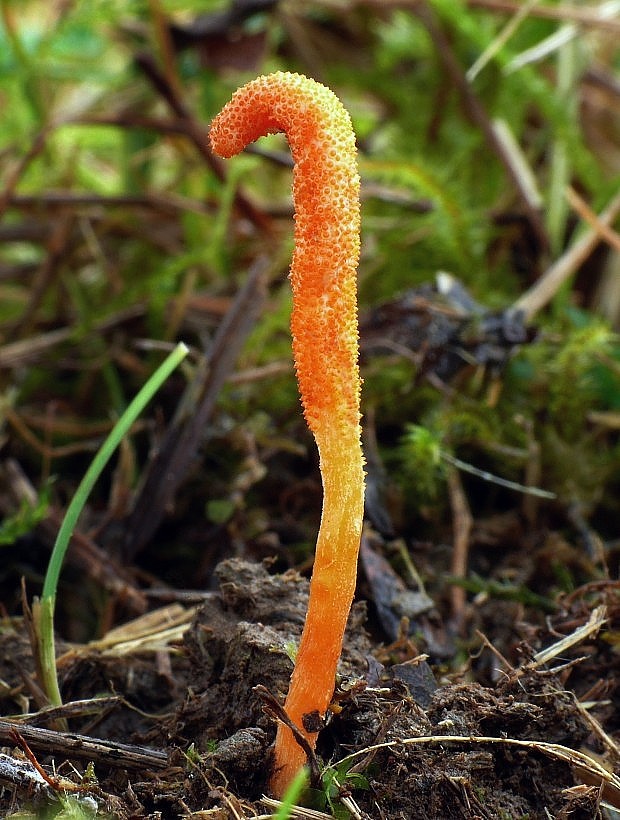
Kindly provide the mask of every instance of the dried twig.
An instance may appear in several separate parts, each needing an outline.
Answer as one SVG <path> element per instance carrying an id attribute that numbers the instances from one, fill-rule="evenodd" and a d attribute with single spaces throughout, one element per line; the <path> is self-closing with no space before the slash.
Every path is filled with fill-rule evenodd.
<path id="1" fill-rule="evenodd" d="M 464 578 L 467 573 L 470 537 L 473 524 L 473 519 L 467 498 L 463 489 L 459 474 L 457 469 L 450 467 L 447 472 L 449 495 L 453 521 L 453 546 L 451 568 L 452 575 L 458 578 Z M 466 591 L 462 586 L 452 585 L 451 589 L 452 619 L 457 626 L 461 625 L 463 621 L 466 599 Z"/>
<path id="2" fill-rule="evenodd" d="M 125 556 L 130 561 L 148 541 L 163 519 L 180 485 L 185 479 L 198 451 L 218 396 L 259 313 L 265 293 L 267 261 L 260 257 L 254 264 L 244 285 L 220 325 L 214 339 L 208 363 L 197 376 L 194 384 L 190 385 L 181 403 L 180 408 L 143 477 L 143 482 L 127 525 Z"/>
<path id="3" fill-rule="evenodd" d="M 428 2 L 421 2 L 413 5 L 412 11 L 422 22 L 434 43 L 439 58 L 452 83 L 458 92 L 469 117 L 480 129 L 489 147 L 495 154 L 504 167 L 508 176 L 521 200 L 529 221 L 543 248 L 549 248 L 548 237 L 540 211 L 531 205 L 529 189 L 523 187 L 523 182 L 512 161 L 512 157 L 507 154 L 504 144 L 498 137 L 491 121 L 482 103 L 467 80 L 466 75 L 454 52 L 450 41 Z"/>
<path id="4" fill-rule="evenodd" d="M 185 127 L 185 132 L 209 167 L 219 179 L 224 179 L 224 173 L 222 165 L 212 153 L 208 145 L 208 132 L 193 116 L 188 108 L 156 64 L 152 56 L 146 53 L 136 55 L 135 62 L 145 75 L 176 116 L 181 120 Z M 237 191 L 235 195 L 235 203 L 244 216 L 263 232 L 271 234 L 271 222 L 267 215 L 255 207 L 241 192 Z"/>
<path id="5" fill-rule="evenodd" d="M 320 769 L 315 752 L 304 735 L 296 725 L 291 720 L 281 704 L 273 694 L 264 686 L 260 684 L 252 688 L 253 690 L 260 698 L 263 704 L 263 711 L 271 718 L 275 721 L 279 721 L 288 727 L 292 733 L 296 741 L 303 750 L 306 755 L 308 764 L 310 771 L 310 783 L 315 788 L 320 787 L 321 778 Z"/>
<path id="6" fill-rule="evenodd" d="M 35 209 L 40 212 L 44 208 L 54 210 L 64 207 L 73 208 L 108 208 L 121 207 L 144 209 L 163 212 L 167 214 L 176 214 L 180 211 L 188 211 L 201 214 L 206 214 L 209 210 L 205 203 L 179 194 L 168 192 L 164 194 L 155 192 L 141 195 L 126 194 L 120 195 L 106 195 L 68 191 L 46 191 L 36 195 L 18 194 L 14 195 L 11 200 L 12 208 L 24 210 Z M 101 121 L 94 117 L 92 120 L 79 120 L 80 124 L 97 123 Z M 186 133 L 184 128 L 181 133 Z"/>
<path id="7" fill-rule="evenodd" d="M 604 799 L 616 808 L 620 808 L 620 777 L 609 771 L 600 763 L 586 753 L 563 746 L 559 744 L 535 740 L 524 740 L 506 737 L 443 735 L 430 735 L 419 737 L 410 737 L 374 745 L 356 751 L 343 758 L 335 765 L 340 766 L 374 750 L 389 749 L 396 755 L 405 748 L 438 744 L 440 746 L 453 744 L 502 746 L 525 751 L 539 753 L 573 767 L 581 778 L 590 785 L 597 785 L 602 788 Z"/>
<path id="8" fill-rule="evenodd" d="M 606 620 L 607 614 L 606 606 L 598 606 L 593 610 L 587 623 L 575 630 L 569 635 L 564 637 L 549 647 L 535 654 L 533 666 L 528 666 L 528 669 L 536 668 L 547 663 L 554 658 L 565 653 L 567 649 L 572 647 L 589 637 L 597 633 L 602 627 Z"/>
<path id="9" fill-rule="evenodd" d="M 581 218 L 594 230 L 598 233 L 602 240 L 608 243 L 616 252 L 620 253 L 620 234 L 612 229 L 610 225 L 602 221 L 595 212 L 591 209 L 583 198 L 579 195 L 575 189 L 569 186 L 566 192 L 566 196 L 570 205 Z"/>
<path id="10" fill-rule="evenodd" d="M 585 27 L 596 28 L 602 28 L 609 32 L 615 32 L 620 34 L 620 21 L 603 17 L 596 6 L 582 7 L 577 3 L 562 3 L 554 5 L 540 3 L 528 9 L 528 16 L 533 17 L 567 23 L 571 22 Z M 467 0 L 467 6 L 491 12 L 514 15 L 519 13 L 523 0 Z"/>
<path id="11" fill-rule="evenodd" d="M 50 126 L 40 131 L 33 140 L 27 152 L 16 164 L 9 174 L 3 185 L 3 189 L 0 193 L 0 219 L 11 203 L 12 196 L 20 180 L 27 170 L 30 164 L 44 149 L 47 138 L 51 130 Z"/>
<path id="12" fill-rule="evenodd" d="M 64 327 L 43 334 L 3 345 L 0 349 L 0 369 L 30 365 L 38 360 L 42 356 L 49 353 L 57 346 L 72 339 L 77 331 L 77 327 Z M 106 333 L 124 323 L 145 315 L 145 305 L 139 304 L 124 309 L 94 325 L 93 332 L 98 333 Z"/>
<path id="13" fill-rule="evenodd" d="M 333 815 L 324 813 L 324 812 L 300 806 L 287 807 L 287 816 L 293 820 L 333 820 Z M 260 800 L 266 807 L 275 810 L 280 809 L 283 805 L 282 801 L 265 796 Z M 273 811 L 267 815 L 260 815 L 253 820 L 273 820 L 274 816 Z"/>
<path id="14" fill-rule="evenodd" d="M 20 735 L 29 746 L 46 754 L 65 757 L 69 759 L 83 759 L 90 760 L 116 768 L 141 770 L 162 769 L 168 766 L 168 756 L 166 752 L 145 747 L 92 738 L 79 734 L 53 731 L 48 729 L 19 725 L 0 719 L 0 740 L 4 745 L 14 743 L 14 733 L 17 727 Z"/>
<path id="15" fill-rule="evenodd" d="M 600 231 L 600 226 L 608 227 L 613 223 L 620 213 L 620 194 L 617 194 L 598 217 L 596 227 L 589 230 L 580 238 L 576 240 L 566 252 L 548 268 L 541 278 L 513 304 L 511 311 L 522 316 L 524 320 L 531 320 L 537 312 L 550 302 L 564 282 L 570 277 L 589 256 L 603 238 Z"/>
<path id="16" fill-rule="evenodd" d="M 67 250 L 75 217 L 74 213 L 64 213 L 56 221 L 49 237 L 46 256 L 36 273 L 34 279 L 29 288 L 30 297 L 27 305 L 16 323 L 11 327 L 10 332 L 12 336 L 22 335 L 27 332 L 53 278 L 56 274 L 63 259 L 67 254 Z"/>

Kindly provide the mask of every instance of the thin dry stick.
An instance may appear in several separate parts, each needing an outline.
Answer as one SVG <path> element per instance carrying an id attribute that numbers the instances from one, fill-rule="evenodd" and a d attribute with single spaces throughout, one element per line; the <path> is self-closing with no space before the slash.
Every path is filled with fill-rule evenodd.
<path id="1" fill-rule="evenodd" d="M 294 736 L 296 741 L 303 750 L 306 756 L 310 773 L 310 783 L 313 788 L 320 788 L 321 780 L 319 765 L 314 749 L 308 741 L 303 733 L 289 717 L 284 708 L 273 694 L 263 685 L 259 684 L 252 688 L 261 700 L 263 704 L 263 710 L 268 717 L 287 726 Z"/>
<path id="2" fill-rule="evenodd" d="M 620 34 L 620 22 L 616 20 L 603 18 L 594 6 L 582 8 L 576 3 L 569 5 L 564 2 L 556 5 L 542 4 L 530 8 L 528 12 L 530 17 L 534 17 L 567 23 L 572 22 L 587 27 L 597 28 L 601 27 L 608 31 L 613 31 Z M 491 12 L 514 15 L 518 13 L 522 6 L 523 0 L 467 0 L 467 5 L 472 8 L 477 8 Z M 409 6 L 417 0 L 401 0 L 404 6 Z M 378 0 L 379 3 L 386 0 Z"/>
<path id="3" fill-rule="evenodd" d="M 150 54 L 143 53 L 136 56 L 136 63 L 173 112 L 185 125 L 186 133 L 206 163 L 219 179 L 223 180 L 225 175 L 221 164 L 209 149 L 208 133 L 194 117 L 183 101 L 176 93 L 158 67 Z M 271 221 L 267 215 L 252 204 L 238 189 L 235 195 L 235 203 L 244 216 L 257 228 L 267 235 L 271 235 Z"/>
<path id="4" fill-rule="evenodd" d="M 465 577 L 467 570 L 470 536 L 473 523 L 473 519 L 458 471 L 454 468 L 449 468 L 447 475 L 450 502 L 453 520 L 453 548 L 451 568 L 451 574 L 458 578 Z M 460 625 L 463 621 L 466 599 L 466 591 L 462 586 L 453 585 L 450 592 L 452 608 L 452 618 L 455 624 Z"/>
<path id="5" fill-rule="evenodd" d="M 597 227 L 589 230 L 579 239 L 574 242 L 564 255 L 559 258 L 531 288 L 527 291 L 513 304 L 511 311 L 520 314 L 526 322 L 531 320 L 537 312 L 550 302 L 564 283 L 590 255 L 602 238 L 599 226 L 609 227 L 615 220 L 620 213 L 620 194 L 617 194 L 598 218 Z"/>
<path id="6" fill-rule="evenodd" d="M 29 290 L 30 297 L 27 305 L 17 321 L 10 329 L 10 336 L 12 337 L 24 335 L 30 329 L 37 311 L 46 293 L 51 282 L 58 273 L 60 266 L 67 255 L 67 251 L 74 222 L 74 214 L 63 214 L 56 221 L 48 241 L 47 254 L 35 275 L 30 285 Z"/>
<path id="7" fill-rule="evenodd" d="M 47 137 L 52 129 L 49 127 L 42 130 L 36 135 L 30 147 L 24 156 L 18 161 L 13 169 L 9 172 L 8 177 L 4 183 L 4 187 L 0 194 L 0 219 L 3 215 L 10 204 L 14 192 L 20 180 L 25 173 L 31 162 L 43 151 Z"/>
<path id="8" fill-rule="evenodd" d="M 16 433 L 26 443 L 47 462 L 79 453 L 96 451 L 101 445 L 101 439 L 102 433 L 94 433 L 87 438 L 83 438 L 70 444 L 55 446 L 49 441 L 49 435 L 43 441 L 32 431 L 28 421 L 11 407 L 7 406 L 4 410 L 5 421 Z M 44 429 L 48 435 L 53 432 L 53 424 Z M 75 435 L 84 435 L 83 430 Z M 136 425 L 136 429 L 144 425 Z"/>
<path id="9" fill-rule="evenodd" d="M 570 185 L 566 191 L 566 197 L 573 210 L 592 228 L 597 231 L 602 238 L 613 248 L 620 254 L 620 234 L 611 228 L 611 226 L 603 223 L 595 212 L 591 209 L 583 198 Z"/>
<path id="10" fill-rule="evenodd" d="M 504 27 L 496 36 L 472 65 L 467 72 L 467 78 L 471 83 L 476 77 L 504 46 L 516 31 L 521 24 L 530 14 L 533 7 L 538 4 L 539 0 L 526 0 L 514 13 L 509 21 Z"/>
<path id="11" fill-rule="evenodd" d="M 568 649 L 574 646 L 597 633 L 605 623 L 607 616 L 607 608 L 602 605 L 597 607 L 593 610 L 587 623 L 578 628 L 569 635 L 562 638 L 551 646 L 535 654 L 534 659 L 534 664 L 528 667 L 528 669 L 536 668 L 544 664 L 548 663 L 559 655 L 563 655 Z"/>
<path id="12" fill-rule="evenodd" d="M 58 780 L 49 776 L 38 760 L 17 728 L 13 728 L 9 733 L 9 738 L 16 746 L 20 748 L 33 767 L 48 785 L 52 789 L 56 792 L 61 788 L 61 784 Z M 62 785 L 67 791 L 76 790 L 78 787 L 71 783 L 65 781 Z"/>
<path id="13" fill-rule="evenodd" d="M 530 190 L 523 187 L 523 180 L 513 165 L 512 158 L 507 154 L 503 142 L 498 138 L 491 121 L 482 103 L 467 80 L 465 73 L 455 54 L 450 41 L 429 3 L 422 2 L 412 4 L 412 11 L 421 21 L 426 28 L 435 46 L 437 54 L 443 65 L 446 72 L 460 96 L 466 111 L 473 123 L 479 127 L 489 147 L 501 162 L 522 203 L 528 219 L 543 248 L 548 248 L 549 242 L 541 212 L 530 203 Z"/>
<path id="14" fill-rule="evenodd" d="M 0 741 L 5 745 L 13 742 L 13 733 L 18 729 L 20 735 L 32 749 L 36 749 L 45 754 L 61 755 L 70 759 L 92 760 L 101 764 L 117 768 L 148 771 L 149 770 L 166 768 L 169 764 L 167 752 L 142 746 L 120 743 L 102 739 L 97 739 L 74 733 L 65 733 L 37 727 L 17 726 L 9 721 L 0 720 Z"/>
<path id="15" fill-rule="evenodd" d="M 300 806 L 291 806 L 287 811 L 287 816 L 293 820 L 333 820 L 333 815 L 324 813 L 324 812 Z M 263 796 L 260 802 L 272 810 L 278 810 L 284 805 L 283 801 L 265 796 Z M 267 815 L 260 815 L 253 820 L 273 820 L 275 815 L 273 811 Z"/>
<path id="16" fill-rule="evenodd" d="M 422 746 L 434 744 L 463 744 L 501 746 L 517 748 L 527 751 L 540 753 L 555 760 L 559 760 L 575 768 L 581 777 L 590 785 L 597 785 L 602 788 L 604 797 L 616 808 L 620 808 L 620 777 L 609 771 L 599 762 L 585 753 L 557 744 L 543 741 L 487 736 L 432 735 L 401 739 L 394 741 L 376 744 L 356 751 L 338 761 L 335 765 L 339 767 L 375 750 L 390 749 L 396 754 L 405 747 Z"/>
<path id="17" fill-rule="evenodd" d="M 35 209 L 39 211 L 43 208 L 54 210 L 64 206 L 79 208 L 92 206 L 96 209 L 118 207 L 141 208 L 170 213 L 174 215 L 179 211 L 189 211 L 203 215 L 210 211 L 204 202 L 177 194 L 169 193 L 155 193 L 136 195 L 105 195 L 67 191 L 58 192 L 52 191 L 35 195 L 21 194 L 15 194 L 11 200 L 11 207 L 22 209 Z M 89 120 L 81 119 L 77 124 L 90 124 Z M 185 134 L 186 130 L 184 126 L 178 132 Z M 100 124 L 95 117 L 92 122 Z"/>
<path id="18" fill-rule="evenodd" d="M 511 166 L 513 177 L 519 180 L 520 191 L 523 197 L 527 199 L 530 207 L 538 212 L 544 206 L 544 198 L 538 187 L 535 175 L 524 153 L 506 121 L 501 119 L 496 119 L 491 123 L 496 138 L 503 147 L 505 162 Z"/>
<path id="19" fill-rule="evenodd" d="M 247 279 L 220 325 L 213 341 L 208 364 L 197 375 L 193 383 L 187 390 L 176 417 L 169 427 L 145 475 L 127 526 L 125 560 L 131 560 L 148 541 L 160 524 L 196 457 L 198 446 L 203 437 L 221 389 L 231 372 L 238 355 L 259 314 L 266 293 L 267 261 L 260 256 L 251 269 Z"/>
<path id="20" fill-rule="evenodd" d="M 75 530 L 71 540 L 70 559 L 75 566 L 81 569 L 107 591 L 123 601 L 123 606 L 129 608 L 134 612 L 143 612 L 146 608 L 146 600 L 143 593 L 136 585 L 133 577 L 128 569 L 112 558 L 110 554 L 85 534 Z M 39 526 L 38 533 L 52 545 L 62 522 L 62 512 L 51 506 L 46 518 Z"/>
<path id="21" fill-rule="evenodd" d="M 15 367 L 23 367 L 33 363 L 45 355 L 53 355 L 53 349 L 60 344 L 70 340 L 79 331 L 77 326 L 64 327 L 35 336 L 0 346 L 0 370 Z M 104 334 L 110 331 L 122 324 L 144 315 L 145 311 L 144 305 L 138 304 L 125 309 L 98 323 L 92 328 L 92 332 Z"/>

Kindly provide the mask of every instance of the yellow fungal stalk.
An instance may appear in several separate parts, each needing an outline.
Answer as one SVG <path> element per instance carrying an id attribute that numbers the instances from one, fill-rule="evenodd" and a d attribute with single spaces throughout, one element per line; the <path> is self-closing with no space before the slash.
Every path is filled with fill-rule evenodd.
<path id="1" fill-rule="evenodd" d="M 291 326 L 294 359 L 304 414 L 319 451 L 324 496 L 306 620 L 285 705 L 288 715 L 314 747 L 318 733 L 304 729 L 303 715 L 317 711 L 324 716 L 332 696 L 345 627 L 354 594 L 364 501 L 364 475 L 360 436 L 360 381 L 358 365 L 358 338 L 356 272 L 359 255 L 360 207 L 355 140 L 349 116 L 336 96 L 326 87 L 301 75 L 279 72 L 259 77 L 238 90 L 212 123 L 210 137 L 213 150 L 225 158 L 234 155 L 262 135 L 283 131 L 287 136 L 294 162 L 293 191 L 295 210 L 295 246 L 290 271 L 293 299 Z M 278 726 L 272 791 L 280 796 L 306 758 L 287 726 Z"/>

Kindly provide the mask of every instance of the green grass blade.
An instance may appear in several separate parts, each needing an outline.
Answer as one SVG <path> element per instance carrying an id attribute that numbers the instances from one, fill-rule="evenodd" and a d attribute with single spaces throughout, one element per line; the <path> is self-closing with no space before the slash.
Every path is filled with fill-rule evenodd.
<path id="1" fill-rule="evenodd" d="M 308 784 L 309 777 L 307 768 L 303 766 L 297 773 L 289 785 L 274 816 L 274 820 L 289 820 L 293 808 Z"/>
<path id="2" fill-rule="evenodd" d="M 119 419 L 97 453 L 82 480 L 67 510 L 58 534 L 51 554 L 43 587 L 40 605 L 35 609 L 38 613 L 37 622 L 39 642 L 39 656 L 44 685 L 48 696 L 54 705 L 60 705 L 61 701 L 57 681 L 55 658 L 53 628 L 53 619 L 59 575 L 70 540 L 77 522 L 92 489 L 112 455 L 137 418 L 168 377 L 187 355 L 188 349 L 185 344 L 179 343 L 144 385 Z"/>

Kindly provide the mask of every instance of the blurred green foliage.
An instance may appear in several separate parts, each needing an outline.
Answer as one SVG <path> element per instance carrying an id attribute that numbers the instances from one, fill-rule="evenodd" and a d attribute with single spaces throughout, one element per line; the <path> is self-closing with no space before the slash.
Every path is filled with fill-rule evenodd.
<path id="1" fill-rule="evenodd" d="M 43 488 L 34 502 L 30 503 L 23 501 L 17 511 L 12 515 L 5 517 L 0 524 L 0 546 L 14 545 L 19 538 L 32 532 L 36 525 L 46 517 L 49 505 L 49 488 Z"/>
<path id="2" fill-rule="evenodd" d="M 101 416 L 121 409 L 140 381 L 139 367 L 129 370 L 97 328 L 127 308 L 143 306 L 145 318 L 136 332 L 168 343 L 181 336 L 206 350 L 220 316 L 193 315 L 190 306 L 204 298 L 232 298 L 257 254 L 267 252 L 274 263 L 267 310 L 254 331 L 238 366 L 247 370 L 290 360 L 288 325 L 290 295 L 285 279 L 291 247 L 290 168 L 278 158 L 285 145 L 279 136 L 259 143 L 258 156 L 246 154 L 227 163 L 223 183 L 209 168 L 136 58 L 149 53 L 197 125 L 204 127 L 235 87 L 260 72 L 279 68 L 304 71 L 332 86 L 350 110 L 359 139 L 363 195 L 363 243 L 360 277 L 361 311 L 432 280 L 438 270 L 449 270 L 487 307 L 499 311 L 508 307 L 568 244 L 576 222 L 564 199 L 564 185 L 573 184 L 598 211 L 619 186 L 612 160 L 598 152 L 579 106 L 580 82 L 591 65 L 619 70 L 603 31 L 591 30 L 527 61 L 520 60 L 560 30 L 563 22 L 527 14 L 472 80 L 471 87 L 489 119 L 505 122 L 530 166 L 542 198 L 541 219 L 551 241 L 547 251 L 522 229 L 522 210 L 506 170 L 462 100 L 423 16 L 405 8 L 380 11 L 360 3 L 282 3 L 235 23 L 232 38 L 224 27 L 193 47 L 175 49 L 171 26 L 191 28 L 198 16 L 225 12 L 230 4 L 217 0 L 168 0 L 55 4 L 5 0 L 0 3 L 0 100 L 5 113 L 0 140 L 4 184 L 11 193 L 2 218 L 8 232 L 0 247 L 0 326 L 5 342 L 26 339 L 54 328 L 71 327 L 69 339 L 28 372 L 4 369 L 3 387 L 19 388 L 18 406 L 44 407 L 50 397 L 97 396 L 72 408 L 78 414 Z M 557 296 L 554 310 L 535 318 L 540 337 L 511 358 L 493 402 L 489 399 L 490 377 L 474 366 L 448 394 L 418 378 L 415 365 L 403 358 L 371 359 L 365 364 L 365 403 L 374 407 L 379 443 L 396 483 L 412 486 L 422 499 L 442 493 L 445 474 L 436 456 L 441 449 L 515 480 L 522 478 L 529 441 L 540 444 L 541 482 L 556 493 L 595 498 L 593 486 L 617 478 L 618 446 L 613 430 L 594 424 L 590 412 L 616 412 L 620 406 L 619 345 L 610 325 L 586 307 L 578 311 L 569 286 Z M 447 37 L 454 58 L 465 72 L 502 34 L 507 18 L 450 0 L 422 4 Z M 220 400 L 223 411 L 237 421 L 266 412 L 275 428 L 299 417 L 292 370 L 259 382 L 229 386 Z M 268 237 L 238 214 L 233 199 L 239 190 L 273 221 L 274 233 Z M 42 271 L 53 247 L 52 234 L 64 218 L 70 238 L 47 281 Z M 228 512 L 214 501 L 207 508 L 212 519 L 223 520 Z M 577 449 L 580 457 L 567 483 L 567 463 Z M 64 195 L 63 204 L 49 204 L 50 195 Z M 126 345 L 129 329 L 119 334 L 119 347 Z"/>

